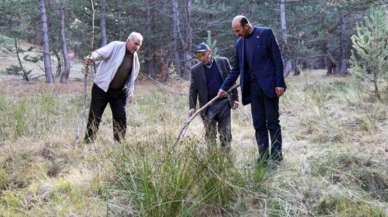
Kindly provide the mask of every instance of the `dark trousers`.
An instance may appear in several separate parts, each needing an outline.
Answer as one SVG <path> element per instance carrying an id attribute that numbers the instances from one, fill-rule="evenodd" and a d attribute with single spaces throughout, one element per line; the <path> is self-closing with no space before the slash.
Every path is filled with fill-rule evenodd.
<path id="1" fill-rule="evenodd" d="M 102 115 L 109 102 L 112 113 L 113 119 L 113 128 L 114 140 L 120 142 L 125 137 L 127 122 L 126 117 L 126 113 L 127 95 L 128 97 L 127 89 L 121 89 L 115 90 L 109 89 L 108 92 L 105 92 L 96 85 L 94 84 L 92 88 L 92 95 L 90 109 L 87 126 L 87 129 L 85 137 L 85 142 L 89 143 L 95 140 L 96 134 L 98 130 Z"/>
<path id="2" fill-rule="evenodd" d="M 223 148 L 229 151 L 232 138 L 231 131 L 231 114 L 229 105 L 228 100 L 222 100 L 224 101 L 216 102 L 210 106 L 205 117 L 204 116 L 203 121 L 205 128 L 205 137 L 206 141 L 210 147 L 214 146 L 216 143 L 217 129 L 218 131 L 219 137 L 222 148 Z"/>
<path id="3" fill-rule="evenodd" d="M 253 123 L 255 130 L 255 135 L 258 146 L 261 159 L 266 159 L 270 158 L 276 160 L 282 160 L 282 143 L 281 128 L 279 122 L 279 97 L 274 97 L 272 98 L 265 95 L 263 91 L 257 82 L 251 82 L 250 86 L 251 108 Z M 271 139 L 271 152 L 269 152 L 269 142 L 268 131 Z"/>

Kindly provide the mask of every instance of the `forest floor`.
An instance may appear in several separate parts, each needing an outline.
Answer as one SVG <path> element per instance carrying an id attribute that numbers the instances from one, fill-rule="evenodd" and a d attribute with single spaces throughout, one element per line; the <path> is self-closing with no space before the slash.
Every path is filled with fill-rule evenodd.
<path id="1" fill-rule="evenodd" d="M 383 91 L 383 101 L 376 100 L 367 89 L 368 85 L 354 83 L 351 77 L 327 77 L 322 70 L 306 70 L 299 76 L 287 77 L 288 90 L 280 101 L 281 121 L 284 144 L 284 160 L 278 168 L 255 164 L 258 155 L 250 113 L 250 106 L 241 107 L 232 113 L 232 127 L 233 141 L 230 156 L 218 150 L 207 150 L 203 137 L 202 122 L 198 118 L 190 125 L 187 135 L 178 147 L 172 147 L 178 132 L 184 122 L 188 106 L 188 82 L 179 80 L 168 81 L 164 86 L 149 80 L 142 80 L 137 83 L 134 102 L 127 107 L 128 125 L 126 140 L 122 145 L 112 141 L 112 121 L 110 109 L 106 109 L 98 134 L 97 141 L 93 144 L 74 143 L 79 124 L 83 93 L 81 66 L 76 64 L 72 71 L 74 75 L 68 84 L 45 84 L 41 78 L 30 82 L 23 81 L 19 75 L 10 75 L 4 70 L 13 64 L 17 64 L 15 56 L 11 57 L 3 46 L 0 55 L 0 151 L 0 216 L 165 216 L 341 216 L 345 217 L 364 216 L 388 217 L 388 93 Z M 89 102 L 91 81 L 87 93 Z M 36 67 L 34 63 L 25 67 Z M 21 47 L 27 50 L 28 46 Z"/>

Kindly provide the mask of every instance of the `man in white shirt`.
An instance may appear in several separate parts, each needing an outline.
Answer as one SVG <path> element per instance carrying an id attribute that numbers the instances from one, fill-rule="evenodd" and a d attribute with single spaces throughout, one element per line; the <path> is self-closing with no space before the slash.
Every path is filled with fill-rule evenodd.
<path id="1" fill-rule="evenodd" d="M 140 33 L 132 32 L 128 37 L 126 42 L 114 41 L 95 51 L 85 58 L 85 64 L 91 64 L 95 62 L 99 62 L 92 89 L 92 95 L 89 115 L 85 137 L 85 142 L 88 143 L 93 142 L 96 136 L 102 115 L 108 103 L 109 103 L 112 111 L 114 140 L 120 142 L 124 139 L 126 131 L 127 120 L 126 119 L 126 109 L 127 102 L 131 102 L 133 97 L 135 82 L 140 69 L 140 65 L 137 53 L 141 46 L 143 41 L 143 37 Z"/>

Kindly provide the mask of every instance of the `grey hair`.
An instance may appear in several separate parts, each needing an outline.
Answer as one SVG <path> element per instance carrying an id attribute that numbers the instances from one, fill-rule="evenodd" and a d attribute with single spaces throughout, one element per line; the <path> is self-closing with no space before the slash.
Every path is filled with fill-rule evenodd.
<path id="1" fill-rule="evenodd" d="M 134 39 L 140 39 L 138 40 L 143 41 L 143 36 L 138 32 L 131 32 L 128 37 L 127 40 Z"/>

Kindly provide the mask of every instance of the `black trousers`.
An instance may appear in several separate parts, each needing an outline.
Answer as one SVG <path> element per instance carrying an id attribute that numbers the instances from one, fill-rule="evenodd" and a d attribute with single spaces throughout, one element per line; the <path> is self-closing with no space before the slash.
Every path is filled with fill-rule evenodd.
<path id="1" fill-rule="evenodd" d="M 279 121 L 279 99 L 277 96 L 272 98 L 265 95 L 262 89 L 257 82 L 252 81 L 250 84 L 251 110 L 253 120 L 253 124 L 255 129 L 255 135 L 261 159 L 266 159 L 270 158 L 276 160 L 282 160 L 282 142 L 281 127 Z M 271 142 L 271 152 L 269 152 L 269 140 L 268 133 L 269 131 Z"/>
<path id="2" fill-rule="evenodd" d="M 113 119 L 113 130 L 114 140 L 120 142 L 125 136 L 127 123 L 126 116 L 126 110 L 125 110 L 127 102 L 128 93 L 127 89 L 121 89 L 115 90 L 109 89 L 108 92 L 105 92 L 97 86 L 98 85 L 93 84 L 91 101 L 89 114 L 86 133 L 85 138 L 85 142 L 89 143 L 95 140 L 96 134 L 98 130 L 102 115 L 109 102 L 112 113 Z"/>
<path id="3" fill-rule="evenodd" d="M 216 102 L 208 108 L 206 115 L 203 119 L 203 121 L 205 128 L 205 139 L 210 147 L 214 146 L 216 143 L 217 130 L 218 132 L 221 145 L 225 150 L 229 151 L 232 138 L 231 129 L 231 115 L 230 106 L 227 99 Z"/>

